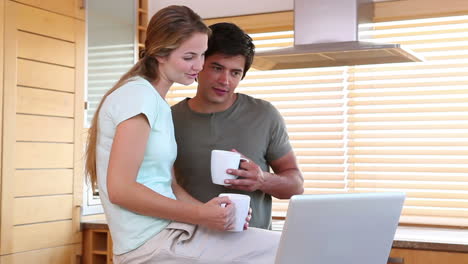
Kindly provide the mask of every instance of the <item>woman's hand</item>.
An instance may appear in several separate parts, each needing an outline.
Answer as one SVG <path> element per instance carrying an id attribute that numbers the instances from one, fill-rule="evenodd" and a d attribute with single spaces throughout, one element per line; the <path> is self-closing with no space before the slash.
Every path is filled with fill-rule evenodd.
<path id="1" fill-rule="evenodd" d="M 221 231 L 225 231 L 234 228 L 235 212 L 235 208 L 234 204 L 230 201 L 228 197 L 216 197 L 204 204 L 199 206 L 199 225 L 204 226 L 210 229 Z"/>
<path id="2" fill-rule="evenodd" d="M 248 214 L 246 218 L 246 223 L 244 225 L 244 230 L 247 230 L 249 226 L 250 221 L 252 216 L 252 208 L 249 208 Z"/>

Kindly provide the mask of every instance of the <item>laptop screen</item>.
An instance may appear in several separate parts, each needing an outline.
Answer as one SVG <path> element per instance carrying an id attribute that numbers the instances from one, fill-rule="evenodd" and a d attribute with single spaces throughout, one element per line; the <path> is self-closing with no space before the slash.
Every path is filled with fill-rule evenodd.
<path id="1" fill-rule="evenodd" d="M 353 193 L 347 194 L 298 195 L 292 197 L 290 201 L 286 219 L 276 257 L 276 264 L 306 264 L 341 264 L 348 263 L 371 264 L 383 264 L 387 263 L 405 197 L 405 193 Z"/>

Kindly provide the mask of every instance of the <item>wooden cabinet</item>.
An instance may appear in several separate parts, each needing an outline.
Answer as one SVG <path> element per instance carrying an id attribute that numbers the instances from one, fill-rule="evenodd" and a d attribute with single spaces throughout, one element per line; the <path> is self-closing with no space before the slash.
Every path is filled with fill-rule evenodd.
<path id="1" fill-rule="evenodd" d="M 450 252 L 441 251 L 421 250 L 409 249 L 393 248 L 390 254 L 390 257 L 396 260 L 402 260 L 398 262 L 396 261 L 390 263 L 417 264 L 468 264 L 468 253 Z"/>
<path id="2" fill-rule="evenodd" d="M 108 264 L 112 263 L 112 242 L 109 231 L 106 224 L 101 222 L 94 222 L 92 221 L 83 225 L 86 227 L 84 231 L 83 264 Z M 391 252 L 388 264 L 468 264 L 468 253 L 415 249 L 397 248 L 393 248 Z M 418 242 L 410 242 L 415 244 L 416 246 Z"/>
<path id="3" fill-rule="evenodd" d="M 84 244 L 83 251 L 83 264 L 109 264 L 113 263 L 112 258 L 113 255 L 112 250 L 112 241 L 110 235 L 109 229 L 88 229 L 83 232 L 84 239 L 83 237 Z"/>
<path id="4" fill-rule="evenodd" d="M 148 21 L 148 0 L 137 0 L 137 31 L 136 29 L 137 35 L 137 40 L 139 51 L 143 49 L 146 37 L 146 32 Z"/>
<path id="5" fill-rule="evenodd" d="M 75 0 L 50 1 L 24 0 L 11 1 L 0 0 L 1 23 L 1 53 L 0 59 L 2 75 L 0 77 L 1 108 L 0 113 L 1 133 L 0 218 L 0 264 L 33 263 L 38 264 L 59 263 L 69 264 L 78 262 L 81 251 L 80 213 L 83 176 L 81 159 L 82 153 L 83 108 L 85 32 L 84 10 L 80 9 Z"/>

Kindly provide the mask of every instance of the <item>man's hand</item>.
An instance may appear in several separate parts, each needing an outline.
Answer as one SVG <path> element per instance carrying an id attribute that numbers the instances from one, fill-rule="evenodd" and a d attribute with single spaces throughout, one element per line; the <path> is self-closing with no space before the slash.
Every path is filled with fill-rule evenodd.
<path id="1" fill-rule="evenodd" d="M 232 184 L 224 187 L 251 192 L 259 190 L 272 196 L 279 199 L 289 199 L 293 195 L 298 194 L 302 194 L 304 190 L 303 185 L 303 179 L 302 174 L 298 167 L 294 153 L 291 151 L 277 159 L 269 162 L 270 167 L 273 169 L 274 173 L 264 172 L 254 161 L 244 162 L 246 161 L 241 162 L 240 169 L 228 169 L 227 173 L 241 177 L 233 180 L 225 180 L 225 184 Z"/>
<path id="2" fill-rule="evenodd" d="M 255 163 L 243 155 L 241 154 L 243 158 L 245 158 L 249 161 L 242 161 L 240 165 L 240 169 L 228 169 L 227 172 L 228 173 L 242 178 L 231 180 L 225 180 L 225 184 L 232 184 L 225 187 L 229 188 L 251 192 L 261 189 L 265 181 L 265 177 L 264 173 L 260 167 Z"/>

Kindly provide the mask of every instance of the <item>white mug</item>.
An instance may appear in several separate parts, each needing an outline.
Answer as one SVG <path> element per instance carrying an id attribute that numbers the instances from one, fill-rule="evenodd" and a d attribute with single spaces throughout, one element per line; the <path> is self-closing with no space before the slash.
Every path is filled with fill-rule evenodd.
<path id="1" fill-rule="evenodd" d="M 237 176 L 229 174 L 225 171 L 228 169 L 238 169 L 240 164 L 240 160 L 247 161 L 249 160 L 241 157 L 240 153 L 230 151 L 220 150 L 212 150 L 211 155 L 211 171 L 212 183 L 220 185 L 231 185 L 224 183 L 224 180 L 229 179 L 236 179 Z"/>
<path id="2" fill-rule="evenodd" d="M 218 197 L 223 197 L 225 196 L 229 197 L 229 198 L 235 207 L 235 213 L 234 228 L 228 231 L 235 232 L 240 232 L 244 230 L 244 227 L 250 206 L 250 196 L 242 194 L 230 193 L 222 193 L 218 195 L 220 196 Z"/>

